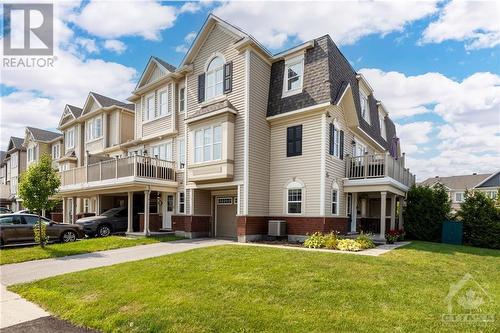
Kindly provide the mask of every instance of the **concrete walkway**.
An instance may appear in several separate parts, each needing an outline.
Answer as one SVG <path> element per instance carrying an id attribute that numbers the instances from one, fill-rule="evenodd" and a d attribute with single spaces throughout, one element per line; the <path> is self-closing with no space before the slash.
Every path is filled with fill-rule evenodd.
<path id="1" fill-rule="evenodd" d="M 18 295 L 7 290 L 5 286 L 33 281 L 58 275 L 122 263 L 182 252 L 194 249 L 234 243 L 230 241 L 210 239 L 195 239 L 193 240 L 183 240 L 145 245 L 91 253 L 64 257 L 39 260 L 0 266 L 0 276 L 1 288 L 0 330 L 11 326 L 41 318 L 51 315 L 36 305 L 27 301 Z M 25 326 L 18 328 L 24 332 Z"/>

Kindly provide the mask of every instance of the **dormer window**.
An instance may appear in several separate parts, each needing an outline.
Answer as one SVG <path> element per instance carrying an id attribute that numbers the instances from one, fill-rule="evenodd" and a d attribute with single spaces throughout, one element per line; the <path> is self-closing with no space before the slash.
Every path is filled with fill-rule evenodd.
<path id="1" fill-rule="evenodd" d="M 205 85 L 206 86 L 205 93 L 205 100 L 209 100 L 222 95 L 223 93 L 223 85 L 224 79 L 223 70 L 224 62 L 221 57 L 217 56 L 212 59 L 207 68 L 205 79 L 206 80 Z"/>
<path id="2" fill-rule="evenodd" d="M 362 91 L 360 91 L 360 96 L 361 114 L 362 118 L 369 124 L 370 124 L 370 116 L 368 99 L 367 95 Z"/>
<path id="3" fill-rule="evenodd" d="M 385 115 L 381 112 L 379 110 L 379 116 L 380 132 L 383 139 L 387 140 L 386 135 L 385 117 Z"/>
<path id="4" fill-rule="evenodd" d="M 302 92 L 303 84 L 304 60 L 304 56 L 300 56 L 285 61 L 284 79 L 283 92 L 283 97 L 290 96 Z"/>

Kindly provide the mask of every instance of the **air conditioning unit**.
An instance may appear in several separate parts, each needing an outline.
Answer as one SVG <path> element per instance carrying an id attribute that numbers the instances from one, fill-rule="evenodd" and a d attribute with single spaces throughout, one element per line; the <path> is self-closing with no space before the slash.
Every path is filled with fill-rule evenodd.
<path id="1" fill-rule="evenodd" d="M 286 221 L 280 220 L 269 220 L 268 223 L 268 236 L 277 237 L 286 236 Z"/>

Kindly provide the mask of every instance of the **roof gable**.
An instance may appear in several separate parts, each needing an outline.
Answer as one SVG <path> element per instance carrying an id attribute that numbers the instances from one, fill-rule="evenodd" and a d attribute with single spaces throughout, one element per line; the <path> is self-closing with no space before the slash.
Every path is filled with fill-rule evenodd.
<path id="1" fill-rule="evenodd" d="M 14 137 L 10 137 L 9 143 L 8 146 L 8 151 L 12 150 L 13 149 L 21 149 L 23 145 L 24 141 L 24 138 Z"/>
<path id="2" fill-rule="evenodd" d="M 500 170 L 496 172 L 495 172 L 485 179 L 475 186 L 478 188 L 496 187 L 500 187 Z"/>
<path id="3" fill-rule="evenodd" d="M 176 71 L 176 67 L 159 58 L 154 56 L 151 56 L 141 76 L 135 89 L 138 89 L 148 84 L 156 81 L 168 74 Z"/>
<path id="4" fill-rule="evenodd" d="M 37 128 L 31 127 L 26 127 L 26 134 L 27 133 L 26 138 L 29 135 L 32 140 L 37 141 L 49 142 L 61 136 L 63 134 Z"/>
<path id="5" fill-rule="evenodd" d="M 73 120 L 78 118 L 81 114 L 83 109 L 67 104 L 66 105 L 59 121 L 58 127 L 60 127 L 69 122 Z"/>

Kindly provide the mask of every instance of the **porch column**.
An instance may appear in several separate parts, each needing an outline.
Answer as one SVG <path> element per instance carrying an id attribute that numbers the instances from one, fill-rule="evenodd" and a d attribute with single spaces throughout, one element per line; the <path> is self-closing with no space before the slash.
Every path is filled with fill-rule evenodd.
<path id="1" fill-rule="evenodd" d="M 145 190 L 144 193 L 144 229 L 143 231 L 145 236 L 149 235 L 149 208 L 150 194 L 150 190 Z"/>
<path id="2" fill-rule="evenodd" d="M 62 199 L 63 211 L 63 215 L 62 213 L 63 219 L 63 223 L 67 223 L 68 221 L 67 216 L 68 212 L 67 199 L 68 198 L 64 197 Z"/>
<path id="3" fill-rule="evenodd" d="M 133 232 L 133 192 L 128 192 L 128 205 L 127 210 L 128 208 L 127 217 L 127 221 L 128 225 L 127 229 L 127 233 L 129 233 Z"/>
<path id="4" fill-rule="evenodd" d="M 72 223 L 74 224 L 76 222 L 77 214 L 76 212 L 77 208 L 77 199 L 78 198 L 74 197 L 72 199 Z"/>
<path id="5" fill-rule="evenodd" d="M 391 230 L 395 229 L 395 222 L 396 204 L 396 195 L 394 194 L 391 195 L 391 199 L 390 224 L 390 228 Z"/>
<path id="6" fill-rule="evenodd" d="M 350 232 L 353 233 L 357 232 L 356 231 L 357 217 L 357 203 L 358 195 L 355 191 L 353 194 L 352 192 L 352 201 L 351 205 L 352 210 L 351 215 L 351 228 Z"/>
<path id="7" fill-rule="evenodd" d="M 401 195 L 399 198 L 399 218 L 398 224 L 399 230 L 403 230 L 403 223 L 404 225 L 403 216 L 403 203 L 404 199 Z"/>
<path id="8" fill-rule="evenodd" d="M 380 219 L 380 235 L 381 239 L 385 239 L 385 228 L 386 210 L 386 206 L 387 192 L 381 192 L 381 200 Z"/>
<path id="9" fill-rule="evenodd" d="M 96 216 L 99 215 L 100 215 L 101 211 L 101 195 L 99 194 L 97 194 L 96 201 L 96 207 L 95 212 L 96 210 Z"/>
<path id="10" fill-rule="evenodd" d="M 361 201 L 361 217 L 366 217 L 367 215 L 366 209 L 367 207 L 367 200 L 366 198 L 362 198 Z"/>

